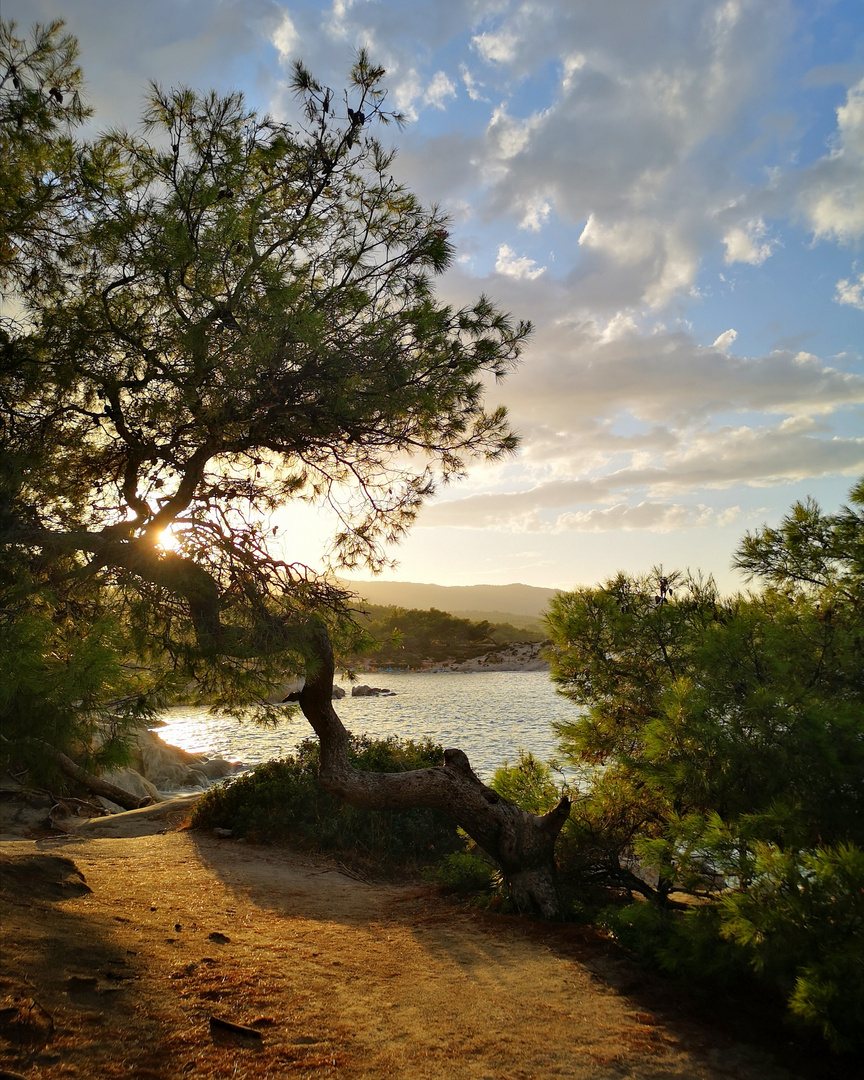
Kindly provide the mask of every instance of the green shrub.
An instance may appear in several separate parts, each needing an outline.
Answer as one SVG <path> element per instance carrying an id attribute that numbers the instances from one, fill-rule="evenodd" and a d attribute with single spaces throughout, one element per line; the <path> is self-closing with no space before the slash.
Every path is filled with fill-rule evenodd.
<path id="1" fill-rule="evenodd" d="M 491 894 L 496 891 L 500 884 L 500 875 L 497 866 L 477 848 L 473 847 L 444 855 L 442 859 L 427 870 L 424 875 L 428 880 L 436 882 L 457 893 L 470 894 Z"/>
<path id="2" fill-rule="evenodd" d="M 490 787 L 504 798 L 535 814 L 543 814 L 554 807 L 561 798 L 561 793 L 553 778 L 552 765 L 541 762 L 530 753 L 520 750 L 518 762 L 512 765 L 507 761 L 495 771 Z"/>
<path id="3" fill-rule="evenodd" d="M 318 782 L 319 743 L 314 738 L 302 742 L 293 756 L 259 765 L 250 773 L 207 792 L 196 805 L 191 823 L 197 828 L 230 827 L 235 834 L 263 843 L 288 842 L 303 848 L 335 854 L 355 865 L 384 866 L 391 872 L 413 871 L 463 847 L 455 825 L 440 811 L 422 808 L 400 811 L 379 811 L 354 808 L 323 791 Z M 368 771 L 396 772 L 441 765 L 443 749 L 429 739 L 421 742 L 391 738 L 383 740 L 351 735 L 348 759 L 355 768 Z"/>
<path id="4" fill-rule="evenodd" d="M 619 943 L 647 964 L 664 974 L 696 984 L 709 986 L 725 985 L 739 981 L 748 971 L 745 954 L 734 944 L 721 938 L 719 913 L 714 905 L 695 906 L 685 911 L 640 900 L 622 907 L 608 907 L 599 914 L 598 922 L 612 932 Z"/>
<path id="5" fill-rule="evenodd" d="M 767 844 L 757 851 L 754 879 L 745 891 L 730 893 L 721 900 L 722 934 L 746 952 L 759 976 L 782 991 L 793 1016 L 807 1025 L 817 1027 L 835 1050 L 844 1051 L 864 1044 L 864 907 L 864 850 L 850 843 L 802 852 L 786 852 Z"/>

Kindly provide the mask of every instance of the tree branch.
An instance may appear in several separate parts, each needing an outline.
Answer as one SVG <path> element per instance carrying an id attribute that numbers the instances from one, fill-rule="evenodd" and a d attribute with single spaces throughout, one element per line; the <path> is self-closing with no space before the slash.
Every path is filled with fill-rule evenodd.
<path id="1" fill-rule="evenodd" d="M 368 772 L 354 769 L 348 761 L 348 733 L 332 705 L 334 666 L 332 647 L 324 624 L 310 621 L 308 631 L 315 660 L 299 698 L 300 707 L 319 738 L 321 747 L 319 779 L 325 790 L 360 808 L 404 810 L 420 806 L 440 809 L 469 834 L 500 865 L 518 909 L 551 918 L 560 916 L 560 904 L 555 883 L 554 846 L 558 835 L 569 814 L 570 800 L 564 796 L 555 808 L 542 817 L 521 809 L 482 783 L 472 769 L 466 755 L 459 749 L 446 749 L 441 767 L 395 773 Z"/>

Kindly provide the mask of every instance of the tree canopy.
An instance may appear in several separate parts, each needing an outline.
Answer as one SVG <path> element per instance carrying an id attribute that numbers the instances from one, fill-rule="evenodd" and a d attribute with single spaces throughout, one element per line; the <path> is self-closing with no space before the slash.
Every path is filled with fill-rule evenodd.
<path id="1" fill-rule="evenodd" d="M 435 299 L 432 283 L 453 258 L 445 215 L 424 206 L 392 175 L 393 156 L 374 131 L 402 118 L 387 111 L 382 69 L 360 52 L 343 95 L 336 95 L 296 63 L 292 83 L 304 116 L 296 126 L 255 113 L 241 96 L 150 87 L 140 132 L 116 129 L 90 142 L 75 135 L 83 115 L 74 43 L 57 24 L 36 29 L 28 42 L 4 23 L 1 44 L 0 127 L 4 156 L 0 281 L 6 302 L 2 323 L 2 502 L 0 532 L 4 554 L 59 599 L 120 610 L 139 653 L 168 657 L 172 666 L 250 700 L 303 652 L 302 620 L 312 611 L 340 607 L 345 595 L 323 579 L 274 555 L 271 513 L 292 498 L 328 503 L 340 517 L 332 555 L 340 565 L 383 566 L 385 545 L 399 539 L 437 483 L 458 477 L 472 458 L 505 455 L 517 445 L 503 410 L 484 406 L 486 379 L 503 377 L 516 361 L 530 327 L 513 321 L 484 297 L 458 310 Z"/>
<path id="2" fill-rule="evenodd" d="M 795 505 L 777 527 L 766 527 L 743 537 L 735 563 L 762 587 L 756 592 L 723 598 L 710 579 L 658 570 L 639 578 L 622 574 L 600 586 L 558 596 L 551 605 L 549 623 L 555 645 L 553 676 L 563 692 L 584 707 L 579 719 L 559 727 L 562 752 L 583 777 L 583 797 L 576 802 L 570 843 L 579 853 L 582 874 L 643 894 L 664 907 L 671 892 L 684 889 L 718 902 L 699 911 L 718 915 L 717 934 L 740 945 L 756 967 L 782 988 L 796 1014 L 820 1026 L 837 1046 L 850 1045 L 864 1002 L 862 918 L 864 879 L 864 480 L 851 490 L 850 505 L 827 514 L 812 499 Z M 679 938 L 663 963 L 681 963 L 688 947 Z"/>
<path id="3" fill-rule="evenodd" d="M 459 309 L 437 300 L 432 285 L 453 258 L 445 214 L 423 205 L 392 174 L 393 155 L 374 132 L 402 117 L 387 110 L 383 71 L 361 50 L 340 95 L 296 63 L 291 78 L 301 117 L 291 124 L 250 110 L 241 95 L 150 87 L 140 132 L 118 129 L 87 142 L 76 131 L 82 117 L 74 44 L 57 22 L 22 40 L 10 23 L 0 32 L 0 124 L 11 193 L 0 205 L 2 484 L 0 491 L 0 621 L 5 758 L 38 767 L 48 750 L 97 765 L 122 749 L 125 728 L 190 679 L 216 701 L 237 707 L 264 701 L 273 684 L 292 672 L 306 674 L 299 705 L 321 741 L 320 780 L 328 790 L 359 806 L 385 809 L 442 808 L 498 860 L 521 906 L 557 912 L 551 855 L 570 802 L 541 817 L 526 813 L 484 787 L 460 750 L 446 750 L 443 765 L 396 774 L 361 772 L 349 760 L 350 737 L 331 706 L 335 641 L 347 626 L 347 595 L 329 579 L 274 554 L 271 513 L 293 498 L 330 505 L 341 523 L 332 541 L 334 565 L 379 568 L 437 484 L 458 478 L 473 459 L 504 456 L 518 445 L 503 409 L 485 407 L 486 387 L 512 368 L 530 331 L 483 297 Z"/>

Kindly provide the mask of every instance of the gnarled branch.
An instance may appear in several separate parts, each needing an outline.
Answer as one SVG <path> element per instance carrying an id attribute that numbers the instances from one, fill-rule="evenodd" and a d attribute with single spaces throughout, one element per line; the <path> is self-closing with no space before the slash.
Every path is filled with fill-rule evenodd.
<path id="1" fill-rule="evenodd" d="M 442 766 L 398 773 L 367 772 L 353 769 L 348 760 L 348 733 L 332 705 L 332 689 L 335 666 L 331 645 L 324 624 L 310 622 L 309 629 L 315 661 L 299 698 L 300 707 L 319 738 L 321 747 L 319 779 L 324 789 L 357 807 L 375 809 L 408 809 L 421 806 L 440 809 L 459 825 L 499 864 L 518 909 L 555 919 L 561 912 L 555 880 L 554 851 L 556 839 L 569 813 L 570 801 L 564 796 L 556 807 L 541 817 L 517 807 L 481 782 L 472 769 L 466 755 L 459 749 L 446 749 Z"/>

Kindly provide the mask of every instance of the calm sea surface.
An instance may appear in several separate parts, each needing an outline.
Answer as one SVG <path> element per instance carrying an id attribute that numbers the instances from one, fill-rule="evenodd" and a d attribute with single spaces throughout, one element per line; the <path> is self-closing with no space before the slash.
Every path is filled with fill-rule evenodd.
<path id="1" fill-rule="evenodd" d="M 359 676 L 358 682 L 394 690 L 396 697 L 350 698 L 350 684 L 344 683 L 348 696 L 333 704 L 347 728 L 354 733 L 420 739 L 428 736 L 445 747 L 458 747 L 467 754 L 477 774 L 487 781 L 504 761 L 516 762 L 520 748 L 546 762 L 558 750 L 550 723 L 575 718 L 577 707 L 557 693 L 546 672 L 412 673 L 379 673 Z M 211 715 L 206 707 L 176 707 L 162 716 L 167 725 L 157 732 L 165 742 L 185 749 L 252 765 L 290 754 L 299 742 L 313 733 L 301 714 L 274 729 L 264 729 L 223 716 Z"/>

